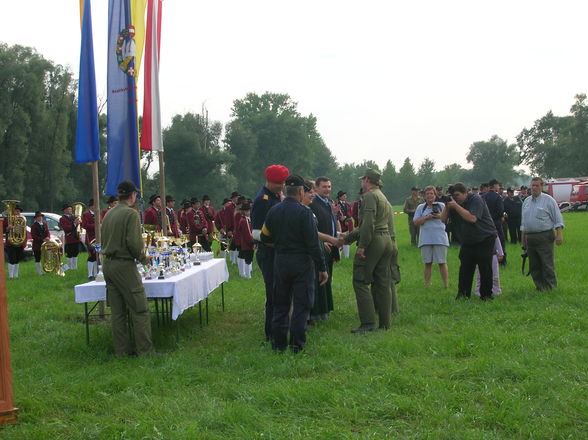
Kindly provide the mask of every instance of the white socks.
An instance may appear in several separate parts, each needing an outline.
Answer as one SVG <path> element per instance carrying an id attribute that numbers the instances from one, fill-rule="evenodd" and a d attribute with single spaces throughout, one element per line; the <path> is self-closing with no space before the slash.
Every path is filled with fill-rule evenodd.
<path id="1" fill-rule="evenodd" d="M 350 245 L 343 245 L 343 250 L 344 256 L 345 258 L 349 258 L 350 249 Z"/>
<path id="2" fill-rule="evenodd" d="M 8 266 L 8 278 L 10 279 L 15 278 L 14 273 L 14 267 L 17 266 L 9 263 Z"/>
<path id="3" fill-rule="evenodd" d="M 45 273 L 42 267 L 40 262 L 36 262 L 35 264 L 37 272 L 40 275 L 45 275 Z"/>
<path id="4" fill-rule="evenodd" d="M 252 264 L 247 264 L 244 259 L 238 258 L 237 261 L 239 276 L 246 278 L 251 278 L 252 270 Z"/>
<path id="5" fill-rule="evenodd" d="M 238 251 L 230 251 L 230 261 L 232 264 L 236 264 L 238 259 Z"/>
<path id="6" fill-rule="evenodd" d="M 71 259 L 71 263 L 70 268 L 74 270 L 77 270 L 77 263 L 78 257 L 72 257 Z"/>

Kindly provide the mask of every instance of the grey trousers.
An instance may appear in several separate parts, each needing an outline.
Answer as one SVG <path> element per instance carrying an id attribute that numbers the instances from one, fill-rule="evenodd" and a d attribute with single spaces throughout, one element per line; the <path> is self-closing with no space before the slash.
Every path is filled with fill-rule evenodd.
<path id="1" fill-rule="evenodd" d="M 555 233 L 552 229 L 544 232 L 526 234 L 527 250 L 529 261 L 529 269 L 537 290 L 548 290 L 557 287 L 557 283 L 555 271 L 554 258 L 554 247 Z"/>

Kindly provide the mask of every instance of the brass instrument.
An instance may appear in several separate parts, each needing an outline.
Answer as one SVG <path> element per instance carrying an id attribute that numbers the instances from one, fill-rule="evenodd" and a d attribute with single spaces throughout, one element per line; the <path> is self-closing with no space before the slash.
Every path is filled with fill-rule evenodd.
<path id="1" fill-rule="evenodd" d="M 14 200 L 4 200 L 3 203 L 5 203 L 7 207 L 7 211 L 8 225 L 12 227 L 8 234 L 8 242 L 11 246 L 18 247 L 22 246 L 27 240 L 26 220 L 25 218 L 15 214 L 15 209 L 19 202 L 20 201 Z"/>
<path id="2" fill-rule="evenodd" d="M 48 241 L 44 242 L 41 246 L 41 266 L 45 273 L 53 273 L 59 276 L 65 276 L 65 275 L 62 269 L 62 257 L 63 253 L 61 244 L 57 241 L 52 238 Z"/>
<path id="3" fill-rule="evenodd" d="M 76 230 L 78 238 L 81 238 L 82 229 L 82 225 L 81 223 L 82 219 L 82 215 L 85 210 L 87 210 L 87 208 L 85 204 L 81 202 L 76 202 L 72 204 L 73 213 L 74 217 L 79 218 L 80 222 L 76 227 Z"/>

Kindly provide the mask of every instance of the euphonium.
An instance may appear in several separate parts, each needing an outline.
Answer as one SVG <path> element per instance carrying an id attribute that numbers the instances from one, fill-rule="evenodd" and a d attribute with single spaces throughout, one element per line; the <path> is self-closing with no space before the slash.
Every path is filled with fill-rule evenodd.
<path id="1" fill-rule="evenodd" d="M 59 276 L 63 276 L 65 275 L 62 269 L 62 257 L 63 253 L 62 249 L 62 245 L 52 238 L 48 241 L 44 242 L 41 246 L 41 266 L 43 270 L 47 273 L 53 273 Z"/>
<path id="2" fill-rule="evenodd" d="M 8 233 L 8 242 L 11 246 L 18 247 L 22 246 L 26 242 L 27 238 L 26 224 L 26 220 L 25 218 L 15 214 L 15 209 L 19 202 L 20 201 L 14 200 L 5 200 L 2 202 L 6 204 L 7 208 L 8 225 L 13 227 Z"/>
<path id="3" fill-rule="evenodd" d="M 78 238 L 81 238 L 82 228 L 81 219 L 82 221 L 82 216 L 83 212 L 87 209 L 85 204 L 81 202 L 76 202 L 72 204 L 73 212 L 74 217 L 79 218 L 80 222 L 76 227 L 76 230 Z"/>

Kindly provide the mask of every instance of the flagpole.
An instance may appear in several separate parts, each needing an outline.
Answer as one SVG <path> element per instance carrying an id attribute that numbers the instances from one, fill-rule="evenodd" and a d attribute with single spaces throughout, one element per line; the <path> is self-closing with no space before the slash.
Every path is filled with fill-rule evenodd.
<path id="1" fill-rule="evenodd" d="M 95 224 L 95 241 L 97 244 L 101 244 L 101 215 L 99 182 L 98 165 L 98 161 L 94 161 L 92 164 L 93 197 L 95 213 L 94 211 Z M 98 312 L 101 319 L 105 318 L 105 301 L 98 301 Z M 97 264 L 100 265 L 100 255 L 98 251 L 96 254 Z"/>
<path id="2" fill-rule="evenodd" d="M 165 181 L 164 158 L 164 150 L 158 151 L 159 163 L 160 187 L 160 195 L 162 202 L 162 234 L 164 237 L 168 235 L 168 225 L 167 206 L 165 202 L 166 192 Z"/>

